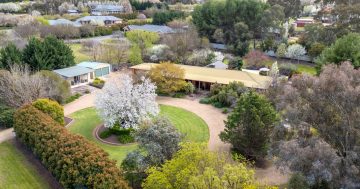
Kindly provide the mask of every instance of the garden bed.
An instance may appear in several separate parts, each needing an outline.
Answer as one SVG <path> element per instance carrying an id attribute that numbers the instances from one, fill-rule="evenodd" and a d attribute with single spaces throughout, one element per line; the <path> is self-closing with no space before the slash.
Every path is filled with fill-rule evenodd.
<path id="1" fill-rule="evenodd" d="M 112 134 L 109 137 L 103 138 L 100 137 L 101 133 L 105 132 L 109 129 L 103 126 L 105 125 L 101 124 L 94 129 L 94 133 L 93 133 L 96 139 L 103 143 L 111 145 L 120 146 L 132 145 L 136 143 L 135 142 L 129 143 L 124 144 L 119 142 L 118 138 L 119 136 Z"/>

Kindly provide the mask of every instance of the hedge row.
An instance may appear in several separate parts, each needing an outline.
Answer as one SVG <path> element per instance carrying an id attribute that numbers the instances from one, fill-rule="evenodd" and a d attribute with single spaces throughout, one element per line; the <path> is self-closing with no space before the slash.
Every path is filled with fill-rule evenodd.
<path id="1" fill-rule="evenodd" d="M 64 116 L 64 110 L 62 106 L 55 101 L 53 101 L 49 99 L 39 99 L 35 101 L 31 104 L 39 110 L 48 115 L 57 122 L 62 125 L 66 124 L 65 123 Z"/>
<path id="2" fill-rule="evenodd" d="M 18 110 L 15 114 L 14 127 L 16 134 L 20 141 L 26 145 L 37 155 L 44 165 L 54 176 L 64 188 L 102 188 L 106 189 L 117 188 L 129 188 L 123 178 L 120 170 L 116 166 L 116 162 L 108 159 L 108 154 L 85 139 L 81 136 L 71 134 L 63 127 L 49 116 L 30 105 L 26 105 Z"/>

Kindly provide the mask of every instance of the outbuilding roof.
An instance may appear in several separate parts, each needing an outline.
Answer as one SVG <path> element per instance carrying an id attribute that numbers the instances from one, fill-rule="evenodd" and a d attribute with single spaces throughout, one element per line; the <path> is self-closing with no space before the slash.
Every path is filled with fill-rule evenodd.
<path id="1" fill-rule="evenodd" d="M 74 66 L 70 67 L 61 69 L 53 70 L 56 73 L 64 77 L 70 78 L 71 77 L 78 76 L 89 73 L 94 72 L 94 70 L 86 67 L 80 66 Z"/>
<path id="2" fill-rule="evenodd" d="M 90 62 L 86 61 L 84 62 L 82 62 L 76 65 L 79 66 L 84 67 L 92 69 L 97 69 L 101 68 L 108 67 L 111 65 L 107 63 L 94 62 Z"/>
<path id="3" fill-rule="evenodd" d="M 174 30 L 171 28 L 167 26 L 156 25 L 146 24 L 144 25 L 129 25 L 127 26 L 129 30 L 142 30 L 152 32 L 160 33 L 164 34 L 169 33 L 174 33 Z"/>
<path id="4" fill-rule="evenodd" d="M 202 67 L 195 66 L 181 65 L 176 65 L 185 70 L 185 79 L 189 80 L 207 82 L 212 83 L 229 84 L 230 82 L 237 81 L 241 82 L 247 87 L 252 88 L 263 89 L 267 89 L 271 82 L 272 78 L 267 76 L 263 76 L 242 71 L 232 70 L 218 69 Z M 144 63 L 131 67 L 131 68 L 136 70 L 140 70 L 149 71 L 153 67 L 160 64 L 148 63 Z"/>

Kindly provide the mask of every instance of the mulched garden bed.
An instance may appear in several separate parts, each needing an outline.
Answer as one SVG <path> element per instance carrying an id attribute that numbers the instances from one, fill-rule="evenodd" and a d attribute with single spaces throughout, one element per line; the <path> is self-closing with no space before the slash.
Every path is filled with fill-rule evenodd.
<path id="1" fill-rule="evenodd" d="M 68 117 L 64 117 L 65 125 L 65 127 L 69 126 L 69 124 L 74 120 Z"/>
<path id="2" fill-rule="evenodd" d="M 102 124 L 102 125 L 97 126 L 94 130 L 93 134 L 97 140 L 98 140 L 103 143 L 111 145 L 120 146 L 125 146 L 134 144 L 135 143 L 130 143 L 124 144 L 120 143 L 118 139 L 118 136 L 114 135 L 112 135 L 107 138 L 102 139 L 102 138 L 99 137 L 102 132 L 108 129 Z"/>

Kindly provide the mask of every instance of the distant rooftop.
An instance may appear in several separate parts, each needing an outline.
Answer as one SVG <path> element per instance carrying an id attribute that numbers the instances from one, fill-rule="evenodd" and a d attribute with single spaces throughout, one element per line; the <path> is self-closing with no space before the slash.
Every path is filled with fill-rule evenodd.
<path id="1" fill-rule="evenodd" d="M 120 12 L 124 11 L 124 7 L 120 5 L 103 4 L 102 4 L 98 5 L 96 5 L 95 8 L 92 9 L 92 11 L 102 12 L 105 11 Z"/>
<path id="2" fill-rule="evenodd" d="M 58 19 L 56 20 L 48 20 L 50 26 L 51 24 L 51 26 L 58 25 L 69 25 L 76 26 L 80 26 L 79 24 L 66 19 Z"/>
<path id="3" fill-rule="evenodd" d="M 129 30 L 142 30 L 151 32 L 164 33 L 162 34 L 170 33 L 174 33 L 174 30 L 171 28 L 167 26 L 153 25 L 148 24 L 144 25 L 129 25 L 127 26 Z"/>
<path id="4" fill-rule="evenodd" d="M 206 82 L 213 83 L 228 84 L 234 81 L 242 82 L 246 87 L 252 88 L 263 89 L 267 89 L 272 80 L 271 77 L 258 75 L 259 74 L 254 74 L 242 71 L 233 70 L 219 69 L 210 68 L 194 66 L 182 65 L 176 65 L 185 70 L 185 79 L 189 80 Z M 131 67 L 131 68 L 136 70 L 140 70 L 149 71 L 153 67 L 160 64 L 148 63 L 144 63 Z"/>
<path id="5" fill-rule="evenodd" d="M 215 43 L 210 43 L 211 47 L 215 49 L 224 50 L 226 50 L 227 49 L 225 44 Z"/>
<path id="6" fill-rule="evenodd" d="M 114 16 L 87 16 L 80 18 L 76 20 L 76 22 L 85 21 L 89 21 L 93 20 L 98 21 L 104 21 L 108 20 L 115 21 L 121 21 L 121 19 Z"/>
<path id="7" fill-rule="evenodd" d="M 62 69 L 52 70 L 56 73 L 60 75 L 68 78 L 85 74 L 92 72 L 94 72 L 94 70 L 86 67 L 80 66 L 73 66 L 71 67 L 70 67 Z"/>

